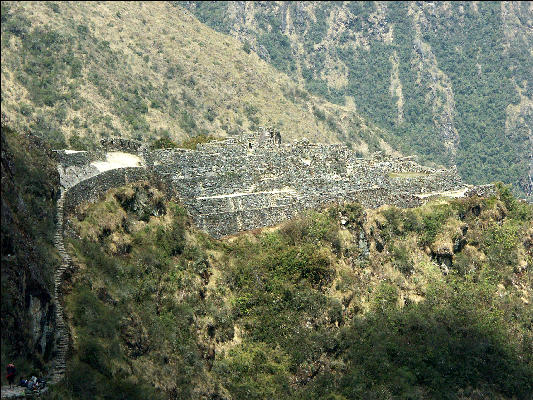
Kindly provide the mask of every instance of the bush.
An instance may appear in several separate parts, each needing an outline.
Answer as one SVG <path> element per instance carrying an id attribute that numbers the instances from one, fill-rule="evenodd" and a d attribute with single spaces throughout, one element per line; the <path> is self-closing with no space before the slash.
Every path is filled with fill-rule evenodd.
<path id="1" fill-rule="evenodd" d="M 402 310 L 387 306 L 395 304 L 395 288 L 386 284 L 381 286 L 375 298 L 376 311 L 355 320 L 353 324 L 345 329 L 341 338 L 342 345 L 348 348 L 346 360 L 348 373 L 340 380 L 340 392 L 349 397 L 371 398 L 384 390 L 398 398 L 412 398 L 417 391 L 424 391 L 430 398 L 439 397 L 455 398 L 460 389 L 490 387 L 488 397 L 494 397 L 495 392 L 525 400 L 532 389 L 533 369 L 517 357 L 516 348 L 512 349 L 506 333 L 506 324 L 501 313 L 490 307 L 491 296 L 486 296 L 487 290 L 492 291 L 482 283 L 474 284 L 455 281 L 447 284 L 451 287 L 433 288 L 425 302 L 407 305 Z"/>
<path id="2" fill-rule="evenodd" d="M 500 226 L 495 226 L 485 232 L 483 236 L 483 249 L 488 258 L 489 265 L 498 278 L 506 277 L 511 275 L 513 271 L 518 265 L 518 239 L 519 225 L 510 221 L 508 221 Z"/>
<path id="3" fill-rule="evenodd" d="M 423 229 L 423 233 L 421 237 L 421 245 L 427 245 L 432 244 L 437 235 L 451 214 L 451 209 L 446 205 L 442 206 L 438 206 L 434 208 L 427 214 L 423 215 L 422 219 Z"/>
<path id="4" fill-rule="evenodd" d="M 250 54 L 251 50 L 251 45 L 248 40 L 245 40 L 244 44 L 243 45 L 243 51 L 244 51 L 248 54 Z"/>
<path id="5" fill-rule="evenodd" d="M 175 218 L 172 223 L 169 227 L 165 229 L 161 228 L 157 230 L 156 235 L 156 243 L 168 256 L 173 257 L 179 255 L 183 252 L 185 245 L 185 227 L 183 219 L 179 218 Z"/>
<path id="6" fill-rule="evenodd" d="M 178 144 L 168 137 L 161 137 L 153 141 L 150 145 L 150 149 L 154 150 L 157 149 L 174 148 L 178 147 Z"/>
<path id="7" fill-rule="evenodd" d="M 204 115 L 206 119 L 210 122 L 213 122 L 217 116 L 217 114 L 215 110 L 210 107 L 209 107 L 205 114 Z"/>
<path id="8" fill-rule="evenodd" d="M 313 107 L 313 113 L 318 120 L 323 121 L 327 118 L 326 117 L 325 112 L 314 106 Z"/>
<path id="9" fill-rule="evenodd" d="M 196 150 L 198 145 L 200 144 L 207 143 L 213 141 L 222 140 L 222 138 L 216 136 L 210 135 L 197 135 L 199 136 L 194 136 L 185 140 L 179 144 L 178 145 L 179 148 L 183 148 L 187 149 Z"/>
<path id="10" fill-rule="evenodd" d="M 263 343 L 245 343 L 232 349 L 226 358 L 216 362 L 214 366 L 214 372 L 221 378 L 235 398 L 263 399 L 272 398 L 290 398 L 291 392 L 288 379 L 288 363 L 287 356 L 281 351 Z"/>
<path id="11" fill-rule="evenodd" d="M 325 213 L 311 212 L 304 216 L 289 221 L 282 226 L 280 232 L 285 235 L 289 242 L 289 243 L 296 244 L 304 242 L 316 242 L 321 241 L 330 243 L 334 243 L 338 241 L 338 228 L 335 219 Z"/>
<path id="12" fill-rule="evenodd" d="M 179 125 L 186 133 L 191 134 L 193 133 L 197 126 L 195 121 L 192 115 L 187 111 L 182 111 L 180 116 Z"/>
<path id="13" fill-rule="evenodd" d="M 392 258 L 392 262 L 393 266 L 399 270 L 403 275 L 408 275 L 412 272 L 413 268 L 413 264 L 409 257 L 409 251 L 406 246 L 400 245 L 396 246 L 391 244 L 390 251 Z"/>
<path id="14" fill-rule="evenodd" d="M 97 371 L 103 375 L 108 376 L 109 372 L 106 365 L 106 358 L 105 351 L 101 345 L 99 344 L 98 340 L 92 337 L 86 337 L 84 341 L 81 342 L 78 351 L 80 361 L 84 362 Z"/>

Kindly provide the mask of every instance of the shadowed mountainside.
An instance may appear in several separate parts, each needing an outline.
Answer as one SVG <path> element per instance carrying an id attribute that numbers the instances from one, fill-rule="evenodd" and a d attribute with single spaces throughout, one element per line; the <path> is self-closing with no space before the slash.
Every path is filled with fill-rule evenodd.
<path id="1" fill-rule="evenodd" d="M 1 358 L 2 366 L 14 361 L 20 374 L 44 376 L 48 372 L 49 362 L 54 356 L 56 351 L 55 338 L 55 314 L 53 273 L 59 262 L 59 258 L 53 243 L 55 223 L 55 204 L 58 194 L 59 178 L 54 161 L 50 157 L 50 148 L 35 136 L 19 134 L 2 124 L 1 138 L 2 160 L 1 248 L 2 253 L 1 272 L 1 318 L 2 332 Z M 2 387 L 6 378 L 2 375 Z"/>

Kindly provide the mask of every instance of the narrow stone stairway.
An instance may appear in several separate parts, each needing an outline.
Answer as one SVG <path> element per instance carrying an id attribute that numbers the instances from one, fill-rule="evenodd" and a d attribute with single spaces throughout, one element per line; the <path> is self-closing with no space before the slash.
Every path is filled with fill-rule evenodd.
<path id="1" fill-rule="evenodd" d="M 64 217 L 64 212 L 63 208 L 64 204 L 65 192 L 63 189 L 57 204 L 57 222 L 56 233 L 54 239 L 54 245 L 57 248 L 62 260 L 60 267 L 56 270 L 54 278 L 54 284 L 55 288 L 54 295 L 54 299 L 56 306 L 56 328 L 58 333 L 59 339 L 56 349 L 57 352 L 52 371 L 47 381 L 51 384 L 57 383 L 63 379 L 65 374 L 67 353 L 69 348 L 69 333 L 64 318 L 64 311 L 59 299 L 61 292 L 61 286 L 63 279 L 63 273 L 69 267 L 72 262 L 70 257 L 65 250 L 63 237 Z"/>

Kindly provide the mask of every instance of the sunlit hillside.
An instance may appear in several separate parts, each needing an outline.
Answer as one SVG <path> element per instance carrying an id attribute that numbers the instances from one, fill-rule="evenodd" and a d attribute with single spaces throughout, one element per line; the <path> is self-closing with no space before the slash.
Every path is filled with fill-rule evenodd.
<path id="1" fill-rule="evenodd" d="M 312 95 L 261 59 L 234 38 L 213 31 L 179 6 L 162 2 L 131 3 L 113 2 L 2 2 L 2 108 L 14 125 L 48 138 L 58 147 L 67 142 L 71 147 L 84 148 L 98 136 L 119 135 L 148 140 L 162 136 L 177 140 L 201 134 L 224 136 L 255 129 L 263 125 L 277 127 L 287 140 L 306 137 L 313 141 L 329 142 L 343 140 L 365 154 L 369 150 L 390 149 L 381 138 L 384 133 L 358 116 L 351 108 L 335 105 Z"/>

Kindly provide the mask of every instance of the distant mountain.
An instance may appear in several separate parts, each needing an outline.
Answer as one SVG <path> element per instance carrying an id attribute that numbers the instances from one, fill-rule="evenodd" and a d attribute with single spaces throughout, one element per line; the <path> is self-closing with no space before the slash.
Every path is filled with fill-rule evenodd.
<path id="1" fill-rule="evenodd" d="M 512 183 L 528 194 L 532 194 L 533 90 L 531 77 L 533 64 L 533 6 L 531 2 L 183 2 L 200 20 L 219 31 L 233 35 L 279 70 L 287 73 L 312 92 L 338 104 L 353 105 L 358 111 L 381 127 L 393 133 L 404 152 L 414 151 L 424 159 L 449 165 L 456 163 L 464 179 L 473 183 L 486 183 L 496 180 Z"/>
<path id="2" fill-rule="evenodd" d="M 80 149 L 93 146 L 95 139 L 102 136 L 117 135 L 147 140 L 163 137 L 179 141 L 195 135 L 211 134 L 225 136 L 257 128 L 262 125 L 278 127 L 285 139 L 308 138 L 313 141 L 330 142 L 344 141 L 363 154 L 371 150 L 393 150 L 386 142 L 386 133 L 359 116 L 352 108 L 333 104 L 309 93 L 288 77 L 262 60 L 247 47 L 230 36 L 218 33 L 201 23 L 185 9 L 169 3 L 75 2 L 2 2 L 2 109 L 14 127 L 28 130 L 48 139 L 55 147 L 69 146 Z"/>

